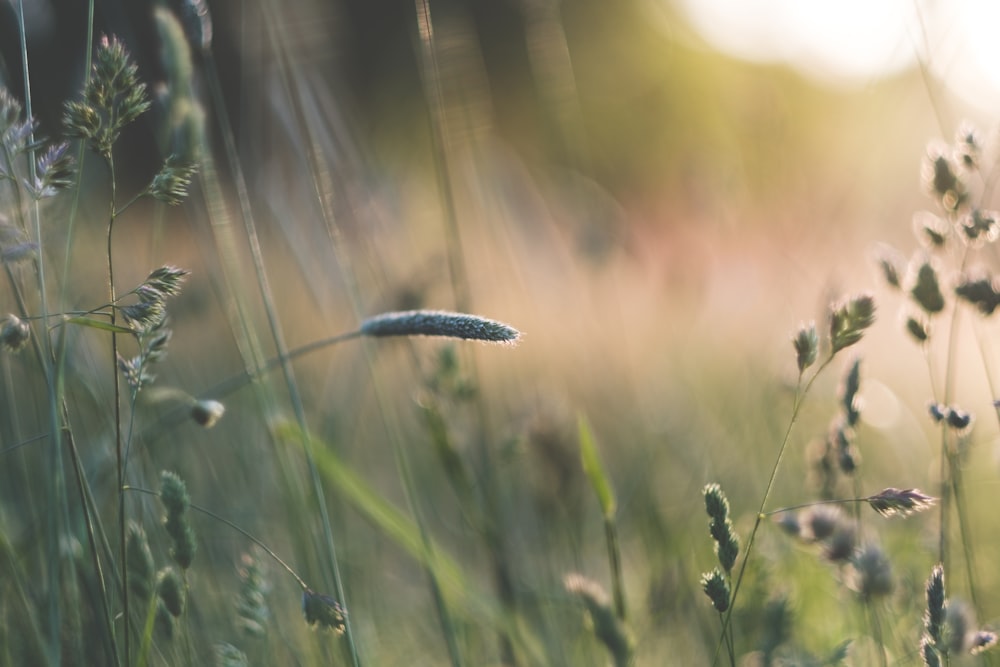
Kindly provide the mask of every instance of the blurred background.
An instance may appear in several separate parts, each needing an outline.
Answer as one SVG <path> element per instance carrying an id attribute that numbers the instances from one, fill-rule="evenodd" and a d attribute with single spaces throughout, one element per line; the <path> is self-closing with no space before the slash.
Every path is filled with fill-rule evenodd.
<path id="1" fill-rule="evenodd" d="M 913 214 L 932 207 L 921 172 L 929 144 L 951 144 L 963 120 L 978 125 L 988 149 L 1000 99 L 996 8 L 989 2 L 851 1 L 820 5 L 789 0 L 502 0 L 497 2 L 365 0 L 96 2 L 95 31 L 123 39 L 154 102 L 116 146 L 118 189 L 140 191 L 170 153 L 205 160 L 189 201 L 169 211 L 141 201 L 116 223 L 115 252 L 121 290 L 167 262 L 193 271 L 180 297 L 170 303 L 174 338 L 157 383 L 227 403 L 226 417 L 210 432 L 178 419 L 156 399 L 138 406 L 136 485 L 153 486 L 161 468 L 179 472 L 194 499 L 258 535 L 325 592 L 332 590 L 301 456 L 276 448 L 270 429 L 301 403 L 310 429 L 388 501 L 423 515 L 433 536 L 483 591 L 495 590 L 497 545 L 479 540 L 437 457 L 428 409 L 443 416 L 456 454 L 498 503 L 506 568 L 523 621 L 537 630 L 550 664 L 605 664 L 561 582 L 575 570 L 609 586 L 602 518 L 579 464 L 577 414 L 587 415 L 618 498 L 623 564 L 639 664 L 706 664 L 715 648 L 717 625 L 697 581 L 714 564 L 700 489 L 715 480 L 727 490 L 738 529 L 747 534 L 789 417 L 797 378 L 791 338 L 803 321 L 824 330 L 829 304 L 861 290 L 875 294 L 880 320 L 861 347 L 864 411 L 859 433 L 866 493 L 888 486 L 933 488 L 936 453 L 925 408 L 944 364 L 906 338 L 899 313 L 904 299 L 884 288 L 874 257 L 887 243 L 908 258 L 916 249 Z M 446 655 L 420 565 L 333 488 L 326 488 L 350 609 L 368 664 L 445 664 Z M 267 301 L 289 349 L 355 328 L 363 317 L 398 308 L 456 309 L 502 320 L 526 333 L 515 349 L 425 340 L 341 344 L 296 362 L 294 390 L 278 373 L 221 397 L 212 388 L 278 352 Z M 78 97 L 85 73 L 87 3 L 35 0 L 24 3 L 31 92 L 40 135 L 59 138 L 63 101 Z M 88 156 L 80 217 L 71 238 L 64 223 L 70 202 L 56 201 L 45 218 L 63 308 L 100 303 L 106 290 L 103 250 L 108 171 Z M 810 584 L 781 584 L 803 620 L 790 642 L 818 656 L 859 631 L 856 616 L 816 628 L 815 610 L 838 603 L 837 574 L 765 525 L 757 600 L 783 568 Z M 105 339 L 90 331 L 75 333 L 70 406 L 95 485 L 111 473 L 110 377 Z M 199 517 L 199 626 L 193 643 L 199 652 L 232 632 L 226 620 L 245 539 Z M 807 444 L 825 432 L 847 361 L 839 358 L 815 386 L 779 473 L 773 506 L 814 500 Z M 271 639 L 259 664 L 312 664 L 336 642 L 301 633 L 295 583 L 271 567 Z M 44 459 L 25 446 L 3 458 L 0 524 L 19 554 L 39 548 L 22 505 L 26 476 L 43 474 Z M 5 448 L 27 440 L 45 425 L 40 396 L 17 388 L 32 372 L 30 359 L 5 358 L 4 408 L 21 417 L 1 426 Z M 927 518 L 887 529 L 905 580 L 919 588 L 931 564 Z M 0 6 L 0 83 L 25 98 L 16 2 Z M 970 346 L 957 399 L 988 415 L 988 371 L 996 361 Z M 968 487 L 984 497 L 996 486 L 996 425 L 983 418 Z M 472 617 L 463 633 L 472 665 L 510 661 Z M 391 441 L 408 451 L 418 494 L 408 498 Z M 919 633 L 920 594 L 893 602 Z M 160 509 L 137 499 L 132 509 L 153 534 Z M 747 618 L 742 653 L 754 649 L 753 618 Z M 982 585 L 997 587 L 996 575 L 982 572 Z"/>

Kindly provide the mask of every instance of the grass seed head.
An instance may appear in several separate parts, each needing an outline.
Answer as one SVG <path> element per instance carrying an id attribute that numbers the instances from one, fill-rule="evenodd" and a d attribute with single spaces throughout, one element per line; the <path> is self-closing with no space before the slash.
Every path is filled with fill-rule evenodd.
<path id="1" fill-rule="evenodd" d="M 921 638 L 920 649 L 920 654 L 924 664 L 927 667 L 941 667 L 942 663 L 933 641 L 931 638 L 925 635 Z"/>
<path id="2" fill-rule="evenodd" d="M 921 318 L 919 319 L 915 316 L 911 316 L 907 318 L 905 325 L 906 330 L 915 341 L 919 344 L 925 343 L 930 338 L 930 324 Z"/>
<path id="3" fill-rule="evenodd" d="M 147 602 L 152 595 L 155 585 L 155 566 L 146 535 L 142 528 L 133 521 L 129 521 L 128 526 L 126 543 L 129 591 L 142 602 Z"/>
<path id="4" fill-rule="evenodd" d="M 925 594 L 927 606 L 924 617 L 924 622 L 926 634 L 933 646 L 939 647 L 943 644 L 945 618 L 947 603 L 945 588 L 945 579 L 942 565 L 938 564 L 934 566 L 925 588 Z"/>
<path id="5" fill-rule="evenodd" d="M 211 428 L 223 417 L 225 410 L 225 406 L 220 402 L 213 400 L 199 400 L 194 403 L 191 408 L 191 416 L 194 421 L 205 428 Z"/>
<path id="6" fill-rule="evenodd" d="M 792 342 L 796 352 L 797 364 L 800 373 L 815 363 L 817 358 L 819 345 L 818 336 L 814 322 L 807 325 L 802 325 Z"/>
<path id="7" fill-rule="evenodd" d="M 832 307 L 830 313 L 830 336 L 832 353 L 836 353 L 845 348 L 855 344 L 861 340 L 864 330 L 874 324 L 876 307 L 873 296 L 866 294 L 860 294 Z"/>
<path id="8" fill-rule="evenodd" d="M 335 599 L 327 595 L 317 593 L 307 588 L 303 593 L 302 604 L 304 616 L 308 625 L 322 629 L 328 629 L 339 635 L 345 631 L 347 613 Z"/>
<path id="9" fill-rule="evenodd" d="M 873 544 L 866 544 L 855 553 L 851 560 L 851 576 L 848 582 L 851 588 L 857 592 L 866 600 L 884 597 L 890 594 L 894 588 L 894 580 L 890 561 L 884 550 Z"/>
<path id="10" fill-rule="evenodd" d="M 595 636 L 602 642 L 614 658 L 616 664 L 624 665 L 629 664 L 634 650 L 634 641 L 627 628 L 614 611 L 609 596 L 597 582 L 577 573 L 570 573 L 565 576 L 563 582 L 567 592 L 580 598 L 586 607 Z"/>
<path id="11" fill-rule="evenodd" d="M 30 327 L 26 321 L 13 314 L 8 314 L 0 324 L 0 346 L 11 353 L 18 352 L 26 346 L 30 338 Z"/>
<path id="12" fill-rule="evenodd" d="M 799 522 L 801 529 L 800 535 L 803 539 L 811 541 L 822 541 L 832 537 L 838 527 L 845 519 L 842 510 L 835 505 L 823 504 L 808 508 L 800 513 Z"/>
<path id="13" fill-rule="evenodd" d="M 172 538 L 173 544 L 171 554 L 177 564 L 183 569 L 188 569 L 192 563 L 196 548 L 193 531 L 188 520 L 188 509 L 190 505 L 190 500 L 184 482 L 174 473 L 164 470 L 161 476 L 161 500 L 166 510 L 166 516 L 163 521 L 166 532 Z"/>
<path id="14" fill-rule="evenodd" d="M 934 145 L 929 148 L 922 167 L 922 175 L 928 192 L 941 206 L 946 212 L 957 212 L 968 199 L 967 187 L 949 154 L 948 147 Z"/>
<path id="15" fill-rule="evenodd" d="M 977 655 L 995 646 L 998 640 L 997 633 L 989 630 L 978 630 L 971 634 L 969 638 L 969 653 L 973 655 Z"/>
<path id="16" fill-rule="evenodd" d="M 845 519 L 837 523 L 833 532 L 825 541 L 823 555 L 828 560 L 835 563 L 848 562 L 854 555 L 858 541 L 858 529 L 854 519 Z"/>
<path id="17" fill-rule="evenodd" d="M 237 625 L 245 635 L 255 637 L 263 637 L 266 633 L 266 626 L 270 613 L 266 600 L 266 595 L 270 587 L 266 577 L 266 573 L 259 559 L 251 554 L 243 554 L 241 566 L 238 571 L 241 582 L 240 589 L 236 603 L 236 608 L 238 616 Z"/>
<path id="18" fill-rule="evenodd" d="M 983 316 L 990 316 L 1000 304 L 1000 293 L 993 279 L 987 275 L 963 275 L 959 279 L 954 291 L 958 297 L 976 307 Z"/>
<path id="19" fill-rule="evenodd" d="M 512 345 L 517 343 L 522 335 L 519 331 L 504 323 L 473 315 L 435 310 L 410 310 L 385 313 L 366 319 L 359 328 L 362 335 L 375 337 L 398 336 L 439 336 Z"/>
<path id="20" fill-rule="evenodd" d="M 894 248 L 885 244 L 880 244 L 875 253 L 875 260 L 886 283 L 892 288 L 897 290 L 901 288 L 901 268 L 904 264 L 904 260 L 901 254 Z"/>
<path id="21" fill-rule="evenodd" d="M 917 269 L 915 282 L 909 293 L 914 300 L 927 315 L 934 315 L 939 313 L 945 308 L 945 300 L 940 288 L 937 272 L 930 260 L 925 259 Z"/>
<path id="22" fill-rule="evenodd" d="M 84 88 L 82 101 L 71 101 L 66 104 L 63 123 L 67 136 L 85 139 L 93 150 L 106 158 L 110 158 L 113 144 L 117 141 L 122 129 L 151 107 L 145 85 L 139 81 L 137 68 L 123 44 L 115 37 L 109 38 L 105 36 L 101 40 L 96 51 L 92 74 Z"/>
<path id="23" fill-rule="evenodd" d="M 156 200 L 173 206 L 180 205 L 188 196 L 188 191 L 193 177 L 197 170 L 197 165 L 184 162 L 177 156 L 171 154 L 167 159 L 148 187 L 147 192 Z"/>
<path id="24" fill-rule="evenodd" d="M 860 359 L 856 357 L 851 364 L 844 378 L 841 388 L 840 397 L 844 415 L 848 426 L 853 427 L 857 425 L 860 417 L 860 401 L 858 394 L 860 387 Z"/>
<path id="25" fill-rule="evenodd" d="M 905 517 L 929 509 L 935 504 L 936 498 L 925 494 L 916 488 L 900 489 L 889 487 L 866 499 L 870 506 L 879 514 L 887 518 L 895 516 Z"/>
<path id="26" fill-rule="evenodd" d="M 224 642 L 219 642 L 214 646 L 215 660 L 214 667 L 247 667 L 249 664 L 247 655 L 231 644 Z"/>
<path id="27" fill-rule="evenodd" d="M 728 610 L 730 601 L 730 591 L 729 584 L 724 574 L 718 567 L 711 572 L 703 574 L 701 578 L 701 585 L 704 592 L 712 603 L 714 608 L 720 613 L 724 613 Z"/>
<path id="28" fill-rule="evenodd" d="M 177 573 L 171 568 L 166 568 L 157 574 L 157 592 L 160 599 L 170 614 L 175 618 L 179 618 L 183 614 L 185 593 L 183 583 Z"/>

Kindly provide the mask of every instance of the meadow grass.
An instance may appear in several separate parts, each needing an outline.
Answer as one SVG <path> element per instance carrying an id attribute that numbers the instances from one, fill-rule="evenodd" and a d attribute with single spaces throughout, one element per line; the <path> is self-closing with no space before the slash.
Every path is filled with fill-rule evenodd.
<path id="1" fill-rule="evenodd" d="M 553 331 L 529 332 L 476 312 L 521 312 L 494 294 L 523 280 L 468 249 L 500 237 L 513 248 L 516 236 L 473 228 L 464 221 L 487 207 L 462 186 L 480 178 L 473 108 L 450 99 L 455 24 L 436 22 L 431 2 L 414 2 L 414 47 L 428 109 L 426 137 L 441 224 L 434 241 L 448 271 L 435 290 L 401 278 L 352 224 L 362 214 L 345 176 L 333 168 L 325 132 L 275 2 L 261 2 L 265 40 L 273 47 L 282 108 L 290 120 L 313 222 L 294 228 L 315 247 L 306 258 L 256 194 L 212 51 L 212 26 L 205 2 L 185 3 L 186 17 L 155 9 L 168 90 L 149 91 L 124 43 L 114 36 L 92 39 L 80 95 L 64 102 L 59 138 L 36 137 L 26 47 L 24 103 L 0 88 L 0 245 L 10 312 L 0 323 L 4 406 L 0 511 L 0 665 L 342 664 L 347 665 L 806 665 L 989 664 L 1000 579 L 988 571 L 996 546 L 988 528 L 990 485 L 971 397 L 961 393 L 962 322 L 971 318 L 979 367 L 991 378 L 988 318 L 1000 304 L 1000 291 L 985 268 L 1000 225 L 988 208 L 997 160 L 978 131 L 963 125 L 952 144 L 931 147 L 922 169 L 935 212 L 917 216 L 918 250 L 908 262 L 886 245 L 876 259 L 887 297 L 864 291 L 826 303 L 819 324 L 801 324 L 780 362 L 739 349 L 749 361 L 679 357 L 664 374 L 644 342 L 643 363 L 684 389 L 661 393 L 604 377 L 575 390 L 569 407 L 533 395 L 550 354 L 584 344 L 599 369 L 626 356 L 628 325 L 597 342 L 576 304 Z M 907 310 L 890 353 L 925 358 L 930 407 L 916 406 L 938 445 L 895 461 L 889 436 L 867 425 L 868 339 L 895 298 Z M 570 167 L 585 173 L 592 158 L 564 29 L 557 12 L 538 4 L 529 21 L 532 65 Z M 122 136 L 153 115 L 163 159 L 140 179 L 123 167 Z M 667 415 L 654 427 L 637 407 Z M 585 200 L 588 190 L 577 182 L 567 195 Z"/>

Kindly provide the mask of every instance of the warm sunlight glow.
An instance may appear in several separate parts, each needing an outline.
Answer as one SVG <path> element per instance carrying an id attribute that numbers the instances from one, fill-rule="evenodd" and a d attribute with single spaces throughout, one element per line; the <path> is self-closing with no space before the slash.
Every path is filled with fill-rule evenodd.
<path id="1" fill-rule="evenodd" d="M 814 78 L 840 85 L 864 84 L 916 64 L 918 55 L 926 60 L 935 76 L 963 99 L 984 109 L 1000 102 L 1000 43 L 995 34 L 1000 21 L 1000 4 L 983 0 L 958 0 L 946 4 L 899 0 L 843 0 L 837 3 L 813 3 L 794 0 L 682 0 L 681 4 L 695 28 L 712 46 L 737 57 L 759 62 L 786 62 Z"/>

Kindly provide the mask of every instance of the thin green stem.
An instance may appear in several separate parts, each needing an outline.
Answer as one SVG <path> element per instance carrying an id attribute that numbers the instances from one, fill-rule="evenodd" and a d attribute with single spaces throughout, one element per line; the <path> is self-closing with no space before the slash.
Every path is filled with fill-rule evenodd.
<path id="1" fill-rule="evenodd" d="M 230 520 L 208 509 L 190 502 L 189 507 L 194 510 L 204 514 L 226 525 L 235 530 L 259 547 L 292 576 L 304 591 L 311 590 L 299 574 L 264 543 L 249 532 Z M 159 492 L 139 487 L 126 485 L 122 490 L 138 492 L 154 496 L 161 497 Z"/>
<path id="2" fill-rule="evenodd" d="M 871 497 L 856 497 L 854 498 L 819 500 L 780 508 L 761 513 L 761 517 L 766 517 L 797 510 L 822 505 L 849 504 L 858 504 L 870 501 Z"/>
<path id="3" fill-rule="evenodd" d="M 125 483 L 125 445 L 123 437 L 121 401 L 121 381 L 117 361 L 119 355 L 117 333 L 111 331 L 111 366 L 113 377 L 114 424 L 115 438 L 119 546 L 122 577 L 123 633 L 123 644 L 125 665 L 131 664 L 130 614 L 128 590 L 127 533 L 124 487 Z M 116 197 L 117 189 L 114 158 L 110 153 L 105 156 L 109 168 L 110 178 L 110 192 L 109 215 L 106 237 L 106 259 L 107 263 L 109 304 L 117 301 L 115 283 L 113 253 L 113 233 L 116 216 Z M 109 318 L 111 325 L 116 325 L 116 310 L 111 308 Z"/>
<path id="4" fill-rule="evenodd" d="M 254 375 L 247 371 L 243 371 L 223 380 L 206 391 L 201 392 L 201 396 L 219 398 L 228 395 L 247 385 L 259 380 L 261 375 L 279 368 L 283 362 L 288 362 L 310 353 L 321 350 L 342 342 L 361 337 L 362 333 L 359 329 L 346 333 L 316 341 L 290 350 L 282 357 L 273 357 L 266 360 Z M 44 440 L 47 436 L 43 434 L 34 436 L 6 448 L 0 451 L 0 456 L 36 442 Z M 161 432 L 162 422 L 159 422 L 150 432 Z M 176 413 L 171 412 L 165 419 Z M 188 405 L 186 402 L 183 407 L 187 409 Z"/>
<path id="5" fill-rule="evenodd" d="M 605 535 L 611 573 L 611 579 L 614 603 L 617 616 L 624 622 L 626 616 L 626 606 L 621 561 L 620 547 L 614 517 L 604 517 Z"/>
<path id="6" fill-rule="evenodd" d="M 286 360 L 288 348 L 280 322 L 275 301 L 266 270 L 260 241 L 255 224 L 246 181 L 243 172 L 232 129 L 227 120 L 225 101 L 211 55 L 207 53 L 206 60 L 210 74 L 209 87 L 217 113 L 224 149 L 233 177 L 247 241 L 249 246 L 259 293 L 263 304 L 271 335 L 278 352 L 279 363 L 296 420 L 303 432 L 308 432 L 303 404 L 293 370 Z M 314 498 L 320 517 L 327 554 L 326 559 L 337 595 L 343 604 L 347 605 L 332 526 L 326 503 L 326 497 L 313 453 L 308 445 L 305 450 L 307 466 Z M 360 667 L 361 663 L 351 622 L 345 617 L 345 634 L 354 667 Z"/>
<path id="7" fill-rule="evenodd" d="M 68 509 L 65 497 L 65 485 L 62 458 L 61 424 L 57 389 L 52 366 L 53 352 L 50 338 L 46 335 L 42 340 L 41 366 L 46 380 L 51 454 L 51 474 L 46 478 L 50 480 L 48 490 L 53 509 L 48 514 L 47 529 L 47 567 L 49 576 L 48 613 L 48 659 L 53 664 L 61 663 L 62 615 L 60 595 L 63 589 L 59 546 L 64 526 L 68 521 Z M 48 314 L 46 274 L 42 237 L 39 201 L 35 198 L 30 208 L 33 234 L 39 250 L 37 259 L 35 263 L 39 290 L 39 307 L 43 316 Z M 18 30 L 24 89 L 26 121 L 31 124 L 33 117 L 30 76 L 23 0 L 19 0 L 17 10 Z M 37 175 L 33 131 L 28 138 L 27 160 L 29 181 L 34 183 Z M 20 188 L 14 187 L 15 194 L 20 197 Z"/>
<path id="8" fill-rule="evenodd" d="M 801 382 L 801 374 L 793 405 L 792 413 L 772 468 L 746 547 L 733 589 L 729 605 L 723 621 L 723 631 L 716 648 L 713 664 L 717 662 L 726 632 L 729 630 L 733 611 L 751 553 L 757 532 L 765 515 L 764 509 L 772 491 L 779 467 L 804 400 L 816 379 L 832 361 L 835 353 L 831 353 L 829 357 L 822 363 L 802 389 Z"/>
<path id="9" fill-rule="evenodd" d="M 127 202 L 120 208 L 114 211 L 113 217 L 118 217 L 121 215 L 136 202 L 140 199 L 148 194 L 148 190 L 143 190 L 135 195 Z"/>
<path id="10" fill-rule="evenodd" d="M 427 103 L 432 157 L 439 198 L 444 211 L 446 255 L 456 308 L 464 312 L 472 312 L 471 288 L 464 256 L 450 161 L 449 135 L 433 19 L 429 0 L 414 0 L 417 34 L 418 38 L 417 53 L 420 73 Z M 509 613 L 513 614 L 517 606 L 517 595 L 513 583 L 512 562 L 505 533 L 504 505 L 499 498 L 500 493 L 492 460 L 487 414 L 483 401 L 477 397 L 475 403 L 479 431 L 477 439 L 484 515 L 488 518 L 483 537 L 490 555 L 495 587 L 501 602 Z M 516 667 L 517 663 L 511 636 L 501 632 L 498 638 L 501 663 Z M 469 359 L 470 372 L 475 382 L 478 374 L 474 358 Z"/>
<path id="11" fill-rule="evenodd" d="M 882 667 L 888 667 L 888 659 L 882 629 L 881 620 L 874 605 L 874 602 L 870 599 L 866 599 L 864 603 L 869 616 L 873 639 L 876 645 L 879 657 L 879 662 Z"/>

